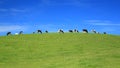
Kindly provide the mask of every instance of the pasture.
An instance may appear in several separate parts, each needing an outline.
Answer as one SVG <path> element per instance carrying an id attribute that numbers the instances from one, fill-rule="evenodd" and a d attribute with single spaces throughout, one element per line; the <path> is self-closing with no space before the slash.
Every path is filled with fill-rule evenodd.
<path id="1" fill-rule="evenodd" d="M 7 36 L 1 36 L 0 39 L 0 68 L 120 68 L 120 36 L 111 35 L 97 34 L 91 34 L 73 33 L 67 33 L 63 34 L 53 33 L 50 33 L 46 34 L 31 34 L 25 35 Z"/>

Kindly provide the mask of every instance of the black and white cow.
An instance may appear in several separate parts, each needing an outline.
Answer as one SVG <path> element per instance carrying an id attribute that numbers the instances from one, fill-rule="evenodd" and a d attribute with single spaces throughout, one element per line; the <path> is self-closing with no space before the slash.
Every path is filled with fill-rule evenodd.
<path id="1" fill-rule="evenodd" d="M 20 30 L 19 35 L 23 34 L 23 31 L 21 31 Z"/>
<path id="2" fill-rule="evenodd" d="M 41 30 L 37 30 L 38 35 L 39 33 L 42 34 L 42 31 Z"/>
<path id="3" fill-rule="evenodd" d="M 32 33 L 35 34 L 35 32 Z"/>
<path id="4" fill-rule="evenodd" d="M 47 29 L 45 32 L 46 33 L 48 33 Z"/>
<path id="5" fill-rule="evenodd" d="M 73 33 L 73 30 L 69 30 L 70 33 Z"/>
<path id="6" fill-rule="evenodd" d="M 95 30 L 91 30 L 92 32 L 96 34 L 97 32 Z"/>
<path id="7" fill-rule="evenodd" d="M 7 36 L 12 35 L 11 32 L 7 32 L 6 36 L 7 34 Z"/>
<path id="8" fill-rule="evenodd" d="M 76 29 L 72 30 L 76 33 L 78 33 L 80 32 Z"/>
<path id="9" fill-rule="evenodd" d="M 103 32 L 103 34 L 108 34 L 105 32 Z"/>
<path id="10" fill-rule="evenodd" d="M 58 33 L 64 33 L 64 32 L 61 28 L 60 30 L 59 28 Z"/>
<path id="11" fill-rule="evenodd" d="M 82 33 L 88 33 L 88 30 L 86 29 L 81 30 L 84 32 Z"/>

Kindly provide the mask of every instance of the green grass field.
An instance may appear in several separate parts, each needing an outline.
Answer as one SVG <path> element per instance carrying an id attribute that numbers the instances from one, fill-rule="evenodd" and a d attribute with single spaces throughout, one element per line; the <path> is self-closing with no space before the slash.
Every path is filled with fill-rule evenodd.
<path id="1" fill-rule="evenodd" d="M 1 36 L 0 39 L 0 68 L 120 68 L 120 36 L 111 35 L 95 34 L 91 34 L 73 33 L 68 33 L 62 34 L 54 33 L 51 33 L 47 34 L 33 34 L 29 35 L 11 36 Z"/>

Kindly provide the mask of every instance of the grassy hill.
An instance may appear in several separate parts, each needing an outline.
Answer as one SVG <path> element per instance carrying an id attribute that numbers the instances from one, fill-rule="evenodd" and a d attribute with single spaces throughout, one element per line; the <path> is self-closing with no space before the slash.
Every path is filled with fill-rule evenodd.
<path id="1" fill-rule="evenodd" d="M 51 33 L 49 34 L 33 34 L 29 35 L 11 36 L 6 36 L 0 37 L 0 68 L 120 68 L 120 36 L 109 35 L 97 34 L 91 34 L 73 33 L 59 34 L 55 33 Z"/>

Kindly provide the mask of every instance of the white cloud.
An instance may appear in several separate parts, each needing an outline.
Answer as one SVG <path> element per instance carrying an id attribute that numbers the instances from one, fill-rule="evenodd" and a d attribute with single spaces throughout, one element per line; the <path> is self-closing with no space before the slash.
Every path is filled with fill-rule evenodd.
<path id="1" fill-rule="evenodd" d="M 0 8 L 1 13 L 2 12 L 4 12 L 8 11 L 8 9 L 4 9 Z"/>
<path id="2" fill-rule="evenodd" d="M 41 1 L 40 5 L 44 6 L 42 5 L 49 6 L 54 6 L 61 5 L 59 6 L 64 5 L 68 5 L 82 7 L 87 7 L 85 6 L 89 7 L 88 6 L 90 7 L 90 4 L 87 3 L 87 0 L 61 0 L 63 1 L 57 0 L 41 0 Z"/>
<path id="3" fill-rule="evenodd" d="M 120 24 L 116 23 L 111 22 L 113 21 L 105 20 L 87 20 L 83 22 L 87 22 L 85 23 L 92 25 L 105 26 L 120 26 Z"/>
<path id="4" fill-rule="evenodd" d="M 51 1 L 49 0 L 41 0 L 41 4 L 44 5 L 51 5 Z"/>
<path id="5" fill-rule="evenodd" d="M 11 8 L 10 9 L 0 8 L 0 11 L 3 12 L 26 12 L 26 10 L 25 9 L 21 9 Z"/>
<path id="6" fill-rule="evenodd" d="M 102 31 L 113 32 L 118 30 L 118 28 L 112 27 L 102 27 L 102 28 L 98 30 Z"/>
<path id="7" fill-rule="evenodd" d="M 110 23 L 112 21 L 106 20 L 86 20 L 83 22 L 95 23 L 105 22 L 106 23 Z"/>
<path id="8" fill-rule="evenodd" d="M 32 26 L 33 28 L 45 30 L 55 31 L 61 27 L 61 25 L 51 24 L 38 24 L 40 25 L 34 24 L 34 26 Z"/>
<path id="9" fill-rule="evenodd" d="M 10 11 L 13 12 L 26 12 L 26 10 L 25 9 L 21 9 L 11 8 Z"/>
<path id="10" fill-rule="evenodd" d="M 120 24 L 116 24 L 110 23 L 91 23 L 91 25 L 96 25 L 107 26 L 120 26 Z"/>
<path id="11" fill-rule="evenodd" d="M 6 26 L 0 26 L 0 32 L 5 32 L 10 31 L 23 30 L 24 30 L 28 28 L 25 26 L 13 25 L 8 26 L 10 25 Z"/>

